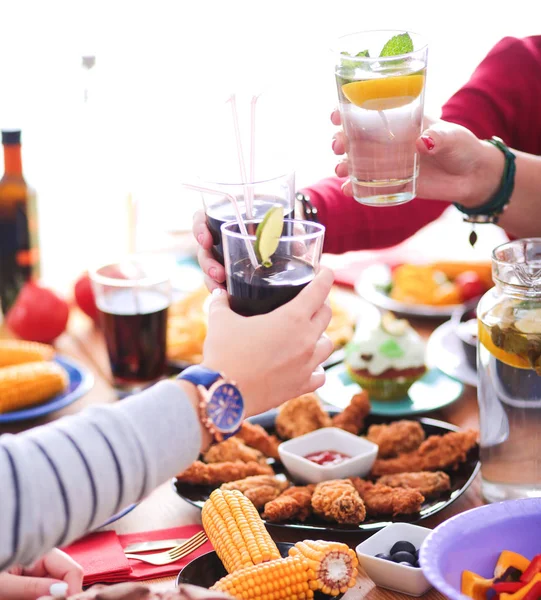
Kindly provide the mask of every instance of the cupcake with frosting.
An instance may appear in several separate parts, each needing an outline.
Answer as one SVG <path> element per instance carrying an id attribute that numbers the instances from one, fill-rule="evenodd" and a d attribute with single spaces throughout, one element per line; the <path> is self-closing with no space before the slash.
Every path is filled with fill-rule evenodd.
<path id="1" fill-rule="evenodd" d="M 372 328 L 358 327 L 352 343 L 346 349 L 346 366 L 351 378 L 367 391 L 372 398 L 379 400 L 394 400 L 404 397 L 413 383 L 426 373 L 424 342 L 405 319 L 396 319 L 392 313 L 385 313 L 379 322 Z"/>

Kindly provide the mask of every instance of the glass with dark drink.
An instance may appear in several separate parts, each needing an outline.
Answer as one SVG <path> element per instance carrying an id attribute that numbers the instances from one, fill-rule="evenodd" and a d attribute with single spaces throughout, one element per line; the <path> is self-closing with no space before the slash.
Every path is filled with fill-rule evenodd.
<path id="1" fill-rule="evenodd" d="M 230 306 L 236 312 L 244 316 L 250 316 L 268 313 L 292 300 L 314 277 L 318 269 L 323 245 L 325 228 L 321 224 L 305 221 L 284 219 L 283 224 L 283 231 L 268 262 L 261 260 L 261 254 L 257 251 L 258 235 L 242 234 L 236 221 L 225 224 L 221 228 L 223 239 L 226 274 Z M 247 230 L 256 230 L 260 221 L 245 221 Z M 257 260 L 254 264 L 254 255 Z"/>
<path id="2" fill-rule="evenodd" d="M 166 364 L 166 341 L 168 308 L 171 301 L 171 287 L 168 274 L 156 259 L 135 257 L 122 262 L 102 267 L 91 273 L 92 284 L 99 312 L 100 322 L 105 339 L 115 386 L 124 390 L 133 390 L 140 389 L 158 380 L 165 374 Z"/>
<path id="3" fill-rule="evenodd" d="M 201 182 L 206 188 L 211 189 L 213 193 L 201 191 L 207 219 L 207 225 L 213 237 L 213 255 L 220 263 L 224 265 L 224 254 L 220 226 L 230 221 L 236 220 L 237 216 L 231 198 L 235 198 L 241 215 L 244 220 L 261 220 L 269 209 L 274 206 L 279 205 L 283 207 L 283 211 L 285 219 L 294 219 L 295 195 L 294 171 L 280 176 L 247 184 L 231 183 Z"/>

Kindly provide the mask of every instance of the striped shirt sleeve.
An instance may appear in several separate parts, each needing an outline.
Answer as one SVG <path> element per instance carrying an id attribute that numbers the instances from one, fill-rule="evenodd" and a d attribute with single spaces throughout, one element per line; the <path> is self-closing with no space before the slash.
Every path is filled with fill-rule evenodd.
<path id="1" fill-rule="evenodd" d="M 116 404 L 91 407 L 77 415 L 62 418 L 55 422 L 15 435 L 6 434 L 0 437 L 0 571 L 14 564 L 30 564 L 53 547 L 66 544 L 96 528 L 121 509 L 141 500 L 160 484 L 184 469 L 198 457 L 201 443 L 199 420 L 189 400 L 176 383 L 165 381 Z"/>

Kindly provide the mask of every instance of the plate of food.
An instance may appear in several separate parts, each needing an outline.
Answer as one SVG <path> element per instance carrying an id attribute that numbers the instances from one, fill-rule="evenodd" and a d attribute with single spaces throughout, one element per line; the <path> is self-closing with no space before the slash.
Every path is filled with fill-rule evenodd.
<path id="1" fill-rule="evenodd" d="M 54 347 L 44 344 L 14 340 L 0 340 L 0 380 L 7 391 L 0 393 L 3 407 L 0 411 L 0 424 L 22 421 L 40 417 L 64 408 L 77 400 L 92 388 L 94 380 L 92 373 L 71 358 L 56 354 Z M 10 399 L 7 393 L 12 389 L 19 389 L 20 393 Z M 38 381 L 41 385 L 35 385 Z"/>
<path id="2" fill-rule="evenodd" d="M 431 419 L 398 420 L 370 415 L 370 401 L 365 393 L 354 396 L 344 410 L 323 406 L 317 396 L 310 394 L 290 401 L 277 410 L 247 420 L 238 435 L 210 448 L 208 452 L 172 481 L 177 494 L 201 509 L 214 489 L 239 490 L 253 502 L 267 525 L 311 531 L 313 535 L 322 535 L 326 532 L 374 532 L 393 522 L 417 523 L 439 512 L 456 500 L 473 481 L 479 468 L 479 453 L 476 430 L 461 431 L 452 425 Z M 283 441 L 298 438 L 328 427 L 364 437 L 379 447 L 379 454 L 365 478 L 356 476 L 324 481 L 309 485 L 294 479 L 281 461 L 279 448 Z"/>
<path id="3" fill-rule="evenodd" d="M 439 409 L 457 400 L 463 392 L 463 385 L 437 369 L 427 369 L 425 342 L 406 319 L 397 319 L 392 313 L 387 312 L 357 326 L 353 339 L 348 345 L 344 362 L 329 369 L 325 384 L 316 392 L 325 403 L 343 408 L 348 404 L 352 396 L 363 389 L 370 395 L 372 414 L 392 416 L 405 416 L 424 413 Z"/>
<path id="4" fill-rule="evenodd" d="M 262 586 L 256 596 L 263 600 L 271 598 L 313 598 L 321 600 L 332 597 L 338 598 L 356 583 L 358 560 L 354 551 L 345 544 L 340 542 L 307 540 L 294 543 L 275 543 L 253 504 L 241 491 L 215 489 L 205 503 L 202 510 L 202 523 L 207 537 L 215 550 L 199 556 L 184 567 L 177 577 L 177 584 L 197 585 L 242 600 L 252 600 L 254 596 L 253 586 Z"/>
<path id="5" fill-rule="evenodd" d="M 201 362 L 204 342 L 207 331 L 207 318 L 210 295 L 205 287 L 201 287 L 185 295 L 173 303 L 169 309 L 167 339 L 167 355 L 169 366 L 175 369 L 182 369 Z M 369 319 L 370 315 L 377 314 L 377 309 L 353 294 L 334 288 L 331 294 L 329 300 L 332 311 L 332 318 L 326 332 L 333 342 L 335 350 L 323 366 L 327 368 L 342 361 L 344 357 L 344 347 L 352 338 L 357 320 L 361 317 Z"/>
<path id="6" fill-rule="evenodd" d="M 428 264 L 403 264 L 395 265 L 377 264 L 366 268 L 355 285 L 356 292 L 362 297 L 376 306 L 402 315 L 437 318 L 451 317 L 452 313 L 464 303 L 483 294 L 493 286 L 490 262 L 463 262 L 441 261 Z"/>
<path id="7" fill-rule="evenodd" d="M 427 342 L 427 360 L 431 366 L 440 370 L 440 371 L 464 384 L 477 387 L 478 383 L 477 369 L 473 365 L 466 352 L 466 348 L 470 348 L 472 344 L 464 339 L 471 331 L 466 328 L 460 338 L 457 334 L 456 322 L 452 319 L 444 323 L 434 330 Z M 476 349 L 474 345 L 471 349 L 474 359 L 476 356 Z"/>

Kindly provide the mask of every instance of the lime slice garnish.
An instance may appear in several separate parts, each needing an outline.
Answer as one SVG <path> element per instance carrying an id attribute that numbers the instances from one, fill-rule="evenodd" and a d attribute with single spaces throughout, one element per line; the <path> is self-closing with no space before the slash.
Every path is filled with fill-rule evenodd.
<path id="1" fill-rule="evenodd" d="M 284 221 L 283 209 L 280 205 L 270 208 L 257 228 L 256 234 L 255 251 L 258 259 L 264 267 L 268 267 L 272 266 L 271 258 L 278 247 L 279 241 L 282 234 Z"/>

